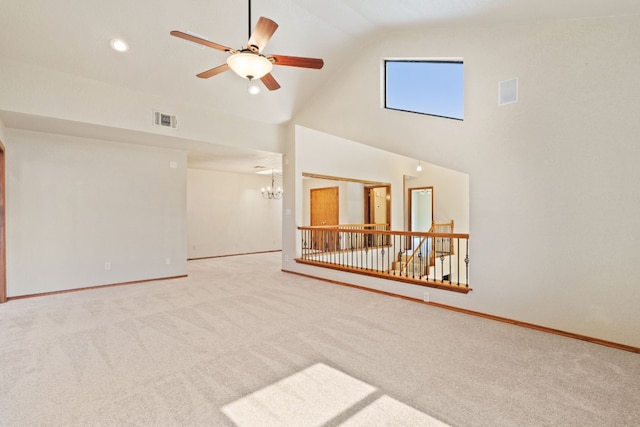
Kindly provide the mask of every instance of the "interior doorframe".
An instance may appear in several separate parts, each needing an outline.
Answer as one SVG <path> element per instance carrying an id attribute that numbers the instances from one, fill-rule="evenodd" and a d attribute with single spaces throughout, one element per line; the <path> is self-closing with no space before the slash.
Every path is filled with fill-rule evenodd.
<path id="1" fill-rule="evenodd" d="M 371 224 L 370 212 L 371 210 L 371 195 L 376 188 L 386 188 L 386 209 L 387 229 L 390 229 L 391 219 L 391 184 L 383 184 L 379 185 L 378 184 L 374 185 L 364 185 L 364 224 Z"/>
<path id="2" fill-rule="evenodd" d="M 0 142 L 0 303 L 4 303 L 7 301 L 6 282 L 6 223 L 5 219 L 6 215 L 6 204 L 5 191 L 6 187 L 5 174 L 5 147 L 1 140 Z"/>
<path id="3" fill-rule="evenodd" d="M 415 190 L 431 190 L 431 226 L 434 222 L 434 198 L 435 200 L 434 193 L 434 186 L 425 186 L 423 187 L 416 187 L 408 189 L 408 230 L 413 232 L 412 225 L 412 219 L 413 215 L 412 206 L 412 192 Z"/>

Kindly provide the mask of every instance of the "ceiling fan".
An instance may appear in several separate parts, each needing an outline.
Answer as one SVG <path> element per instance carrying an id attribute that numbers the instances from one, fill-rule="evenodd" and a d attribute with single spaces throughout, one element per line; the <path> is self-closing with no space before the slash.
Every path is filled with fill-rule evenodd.
<path id="1" fill-rule="evenodd" d="M 175 30 L 170 32 L 171 35 L 182 39 L 221 51 L 229 53 L 226 63 L 197 74 L 198 78 L 209 78 L 222 73 L 230 69 L 240 76 L 250 81 L 249 91 L 256 94 L 260 88 L 250 83 L 258 78 L 271 91 L 276 90 L 281 87 L 272 75 L 271 70 L 274 65 L 283 66 L 289 66 L 314 69 L 321 69 L 325 63 L 322 59 L 280 55 L 270 54 L 265 56 L 262 52 L 268 42 L 278 27 L 277 23 L 265 17 L 260 17 L 252 34 L 251 31 L 251 4 L 249 0 L 249 39 L 246 47 L 237 50 L 232 48 L 215 43 L 187 33 Z"/>

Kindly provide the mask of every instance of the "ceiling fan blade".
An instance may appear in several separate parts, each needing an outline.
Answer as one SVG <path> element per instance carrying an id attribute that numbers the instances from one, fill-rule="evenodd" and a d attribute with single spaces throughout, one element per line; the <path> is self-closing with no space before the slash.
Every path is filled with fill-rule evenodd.
<path id="1" fill-rule="evenodd" d="M 271 91 L 279 89 L 281 87 L 275 79 L 269 72 L 268 74 L 267 74 L 261 78 L 261 80 L 266 87 Z"/>
<path id="2" fill-rule="evenodd" d="M 202 78 L 209 78 L 219 74 L 226 71 L 230 69 L 228 65 L 229 64 L 225 64 L 218 66 L 206 71 L 197 74 L 197 77 Z"/>
<path id="3" fill-rule="evenodd" d="M 248 42 L 247 48 L 258 52 L 262 51 L 278 27 L 278 24 L 273 21 L 269 19 L 264 17 L 260 17 L 256 26 Z"/>
<path id="4" fill-rule="evenodd" d="M 267 59 L 272 59 L 273 65 L 286 66 L 290 66 L 306 68 L 319 69 L 323 68 L 324 62 L 322 59 L 314 58 L 296 57 L 292 56 L 276 55 L 269 55 Z"/>
<path id="5" fill-rule="evenodd" d="M 228 47 L 197 37 L 177 30 L 174 30 L 170 32 L 171 35 L 182 39 L 218 50 L 228 52 L 233 52 L 234 50 Z"/>

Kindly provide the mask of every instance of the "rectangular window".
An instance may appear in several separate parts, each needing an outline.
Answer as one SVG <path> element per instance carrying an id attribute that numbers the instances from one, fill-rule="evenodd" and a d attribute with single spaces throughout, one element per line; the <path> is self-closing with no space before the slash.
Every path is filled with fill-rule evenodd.
<path id="1" fill-rule="evenodd" d="M 464 118 L 464 86 L 463 61 L 457 60 L 384 60 L 385 92 L 384 108 L 390 109 L 411 112 L 461 120 Z"/>

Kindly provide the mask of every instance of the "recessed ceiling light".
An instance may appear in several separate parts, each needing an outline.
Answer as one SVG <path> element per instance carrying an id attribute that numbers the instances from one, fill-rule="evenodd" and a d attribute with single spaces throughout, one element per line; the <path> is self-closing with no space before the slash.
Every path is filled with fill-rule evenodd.
<path id="1" fill-rule="evenodd" d="M 125 52 L 129 50 L 129 45 L 125 40 L 118 38 L 114 38 L 110 40 L 110 44 L 111 48 L 119 52 Z"/>

